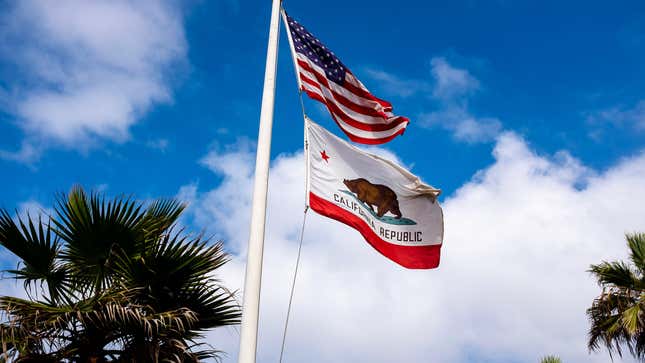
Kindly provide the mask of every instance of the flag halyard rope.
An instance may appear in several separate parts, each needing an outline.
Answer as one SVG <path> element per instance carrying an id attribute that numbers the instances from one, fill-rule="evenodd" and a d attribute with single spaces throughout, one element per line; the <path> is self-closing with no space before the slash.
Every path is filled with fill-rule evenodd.
<path id="1" fill-rule="evenodd" d="M 279 359 L 279 363 L 282 363 L 284 352 L 290 316 L 293 300 L 301 256 L 304 233 L 306 222 L 307 213 L 309 209 L 308 196 L 308 171 L 309 167 L 308 162 L 308 149 L 307 130 L 306 123 L 303 122 L 304 130 L 304 150 L 306 167 L 305 165 L 305 203 L 299 243 L 295 267 L 292 281 L 283 334 Z M 303 93 L 298 73 L 297 62 L 295 58 L 295 52 L 293 48 L 293 44 L 283 8 L 281 8 L 282 15 L 291 52 L 294 64 L 294 70 L 296 78 L 296 82 L 298 87 L 298 95 L 304 122 L 307 116 L 303 98 Z"/>
<path id="2" fill-rule="evenodd" d="M 296 262 L 290 293 L 289 301 L 288 305 L 286 319 L 283 334 L 281 348 L 280 352 L 279 363 L 282 363 L 283 355 L 284 351 L 289 320 L 295 287 L 297 276 L 298 273 L 302 247 L 307 214 L 309 207 L 305 205 L 303 216 L 303 220 L 301 228 L 300 238 Z"/>

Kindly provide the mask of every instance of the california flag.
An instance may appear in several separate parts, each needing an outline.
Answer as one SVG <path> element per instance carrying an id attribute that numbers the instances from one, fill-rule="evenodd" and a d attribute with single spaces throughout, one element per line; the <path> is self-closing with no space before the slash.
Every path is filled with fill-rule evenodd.
<path id="1" fill-rule="evenodd" d="M 367 242 L 383 255 L 406 268 L 419 269 L 428 269 L 438 267 L 440 259 L 440 250 L 443 238 L 443 219 L 442 210 L 437 200 L 440 190 L 423 183 L 417 177 L 398 165 L 381 157 L 361 151 L 308 119 L 306 120 L 308 149 L 308 194 L 310 207 L 318 213 L 346 224 L 360 232 Z"/>

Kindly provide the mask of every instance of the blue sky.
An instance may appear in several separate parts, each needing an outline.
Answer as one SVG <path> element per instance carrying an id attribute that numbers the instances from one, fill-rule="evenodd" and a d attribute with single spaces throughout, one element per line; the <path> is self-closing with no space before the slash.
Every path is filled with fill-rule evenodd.
<path id="1" fill-rule="evenodd" d="M 490 143 L 469 144 L 455 141 L 450 132 L 439 128 L 424 128 L 420 116 L 442 108 L 420 84 L 432 84 L 431 59 L 442 56 L 452 67 L 467 70 L 479 83 L 478 89 L 467 95 L 468 110 L 473 116 L 498 118 L 504 128 L 520 133 L 540 152 L 551 153 L 564 148 L 593 168 L 604 169 L 622 157 L 628 156 L 642 148 L 645 127 L 634 131 L 643 114 L 628 115 L 643 97 L 645 49 L 644 6 L 640 1 L 609 7 L 606 3 L 512 2 L 492 2 L 410 3 L 398 8 L 387 2 L 313 3 L 285 2 L 285 7 L 332 48 L 375 93 L 393 102 L 398 113 L 409 116 L 413 122 L 405 136 L 386 146 L 396 151 L 406 162 L 415 164 L 415 171 L 450 193 L 490 161 Z M 13 208 L 26 198 L 49 200 L 53 192 L 65 190 L 74 182 L 89 186 L 109 185 L 111 191 L 149 195 L 172 195 L 182 182 L 209 177 L 196 161 L 214 141 L 225 146 L 240 137 L 256 138 L 267 29 L 267 4 L 229 1 L 181 4 L 187 53 L 174 65 L 161 69 L 172 100 L 153 104 L 135 118 L 126 140 L 100 137 L 61 147 L 46 145 L 37 157 L 27 163 L 2 160 L 6 184 L 1 196 L 4 207 Z M 285 38 L 281 40 L 273 154 L 297 150 L 301 144 L 300 118 L 293 73 Z M 30 134 L 20 129 L 21 119 L 10 110 L 13 100 L 7 100 L 2 114 L 0 150 L 15 153 Z M 31 85 L 29 69 L 20 68 L 20 59 L 6 49 L 0 64 L 4 92 L 11 94 Z M 402 81 L 408 94 L 370 77 L 368 70 L 378 70 Z M 307 105 L 313 117 L 332 129 L 332 123 L 309 101 Z M 146 146 L 157 140 L 167 140 L 165 153 Z M 608 120 L 597 115 L 612 110 L 625 114 Z"/>
<path id="2" fill-rule="evenodd" d="M 609 2 L 507 1 L 312 1 L 284 1 L 286 10 L 331 48 L 373 93 L 392 102 L 396 112 L 412 119 L 405 134 L 383 147 L 427 182 L 443 190 L 447 220 L 446 269 L 427 278 L 448 287 L 450 266 L 457 266 L 469 249 L 448 246 L 469 245 L 468 237 L 448 232 L 475 227 L 463 221 L 477 220 L 494 199 L 477 204 L 479 196 L 504 188 L 509 194 L 492 194 L 507 203 L 499 212 L 496 222 L 503 226 L 516 213 L 523 217 L 515 226 L 538 227 L 539 238 L 556 239 L 547 223 L 522 210 L 536 192 L 535 213 L 560 206 L 561 211 L 596 189 L 602 201 L 554 219 L 579 218 L 579 234 L 567 235 L 576 228 L 562 224 L 563 239 L 553 251 L 562 256 L 585 245 L 589 232 L 601 237 L 575 265 L 588 298 L 596 289 L 584 270 L 597 259 L 623 256 L 622 233 L 642 227 L 643 214 L 636 200 L 645 193 L 641 163 L 645 144 L 645 7 L 642 1 Z M 0 2 L 0 206 L 10 209 L 50 208 L 54 195 L 78 184 L 113 195 L 123 193 L 145 198 L 178 196 L 192 202 L 187 223 L 225 239 L 243 266 L 248 189 L 259 116 L 270 6 L 268 1 L 226 1 L 144 2 Z M 281 35 L 272 148 L 272 176 L 288 185 L 297 178 L 302 145 L 302 122 L 292 63 L 283 28 Z M 439 361 L 525 361 L 538 349 L 455 340 Z M 341 135 L 326 113 L 313 101 L 305 100 L 311 118 Z M 509 245 L 517 245 L 518 237 L 487 229 L 469 232 L 486 234 Z M 586 359 L 585 347 L 575 345 L 560 354 L 573 359 Z M 298 225 L 299 215 L 284 221 L 269 211 L 269 224 Z M 276 234 L 288 251 L 295 231 L 289 229 Z M 266 321 L 267 328 L 278 324 L 284 307 L 276 296 L 276 319 Z M 273 193 L 298 202 L 299 194 L 276 189 Z M 573 322 L 584 341 L 584 314 Z M 228 275 L 238 286 L 242 270 L 232 267 Z M 484 320 L 510 330 L 529 327 Z M 585 311 L 584 300 L 571 302 L 572 310 Z M 604 212 L 625 210 L 593 219 L 601 204 Z M 311 343 L 304 339 L 293 344 L 304 351 Z M 229 350 L 235 350 L 235 332 L 229 335 Z M 381 263 L 377 256 L 370 256 L 365 266 Z M 314 221 L 326 228 L 341 228 L 322 220 Z M 275 352 L 267 347 L 262 356 L 273 359 Z M 517 178 L 519 184 L 507 185 L 504 177 Z M 277 332 L 262 333 L 268 343 Z M 529 272 L 518 265 L 517 277 Z M 390 280 L 386 266 L 377 268 Z M 425 349 L 414 344 L 422 358 Z M 549 196 L 538 196 L 542 187 Z M 339 236 L 352 232 L 340 229 Z"/>

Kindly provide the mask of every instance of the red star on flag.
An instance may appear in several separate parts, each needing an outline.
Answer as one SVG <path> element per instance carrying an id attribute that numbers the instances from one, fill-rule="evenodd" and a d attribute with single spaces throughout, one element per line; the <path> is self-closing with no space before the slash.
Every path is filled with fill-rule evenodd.
<path id="1" fill-rule="evenodd" d="M 324 150 L 320 153 L 323 160 L 328 163 L 328 159 L 331 158 L 327 155 L 325 150 Z"/>

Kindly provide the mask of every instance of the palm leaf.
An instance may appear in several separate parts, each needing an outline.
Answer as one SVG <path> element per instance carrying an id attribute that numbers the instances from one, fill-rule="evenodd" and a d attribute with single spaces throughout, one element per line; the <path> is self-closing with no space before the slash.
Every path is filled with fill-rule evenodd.
<path id="1" fill-rule="evenodd" d="M 0 210 L 0 243 L 22 260 L 23 267 L 19 269 L 8 270 L 15 278 L 24 280 L 26 290 L 32 290 L 38 286 L 33 284 L 47 283 L 50 302 L 57 301 L 69 292 L 67 270 L 57 262 L 61 246 L 58 237 L 52 232 L 51 223 L 44 224 L 40 216 L 36 223 L 28 214 L 25 220 L 17 216 L 17 224 L 5 210 Z"/>
<path id="2" fill-rule="evenodd" d="M 175 234 L 171 231 L 159 240 L 151 243 L 149 249 L 140 256 L 130 256 L 122 253 L 115 261 L 115 269 L 120 275 L 121 279 L 127 283 L 127 288 L 139 288 L 148 294 L 148 298 L 153 299 L 148 303 L 156 303 L 161 310 L 174 308 L 178 304 L 175 300 L 177 293 L 207 283 L 210 275 L 230 259 L 223 251 L 221 243 L 212 244 L 207 240 L 203 240 L 199 237 L 192 239 L 181 235 L 181 231 Z"/>
<path id="3" fill-rule="evenodd" d="M 640 279 L 626 262 L 620 261 L 616 261 L 614 262 L 603 262 L 600 264 L 591 266 L 589 271 L 594 274 L 600 286 L 614 286 L 629 289 L 636 289 L 640 287 Z"/>
<path id="4" fill-rule="evenodd" d="M 633 234 L 627 234 L 626 237 L 630 251 L 630 260 L 634 265 L 640 272 L 642 276 L 645 271 L 645 233 L 635 233 Z"/>
<path id="5" fill-rule="evenodd" d="M 139 223 L 138 228 L 146 232 L 146 239 L 151 240 L 156 240 L 167 230 L 171 228 L 177 221 L 180 216 L 185 209 L 186 205 L 174 199 L 160 199 L 152 202 L 146 209 L 145 214 Z"/>
<path id="6" fill-rule="evenodd" d="M 137 241 L 142 238 L 143 232 L 135 227 L 143 217 L 141 204 L 129 199 L 117 198 L 108 201 L 96 194 L 89 196 L 79 187 L 74 187 L 68 196 L 59 197 L 55 210 L 57 215 L 53 220 L 57 228 L 56 232 L 66 243 L 66 248 L 61 257 L 74 272 L 74 276 L 79 279 L 78 284 L 88 287 L 86 293 L 95 293 L 109 285 L 110 277 L 109 263 L 113 255 L 113 249 L 117 246 L 128 253 L 133 253 L 136 249 Z"/>
<path id="7" fill-rule="evenodd" d="M 541 359 L 540 363 L 562 363 L 561 359 L 559 357 L 551 355 L 547 356 L 546 356 Z"/>
<path id="8" fill-rule="evenodd" d="M 48 288 L 39 299 L 30 298 L 0 297 L 0 311 L 5 320 L 0 325 L 3 352 L 17 361 L 85 361 L 92 360 L 197 362 L 206 358 L 217 358 L 221 353 L 214 349 L 204 349 L 194 342 L 206 329 L 240 323 L 240 308 L 234 294 L 221 286 L 215 276 L 216 270 L 229 260 L 221 242 L 214 243 L 199 236 L 189 235 L 176 225 L 185 205 L 172 199 L 162 199 L 145 204 L 123 197 L 108 199 L 96 193 L 87 194 L 81 187 L 74 187 L 68 194 L 59 196 L 55 208 L 56 214 L 45 223 L 30 218 L 14 221 L 6 211 L 0 211 L 0 243 L 22 259 L 20 266 L 10 271 L 14 277 L 25 280 L 25 287 L 37 288 L 46 284 Z"/>
<path id="9" fill-rule="evenodd" d="M 643 259 L 645 251 L 645 235 L 641 234 L 627 235 L 631 265 L 623 261 L 604 262 L 591 266 L 589 271 L 595 276 L 599 284 L 603 289 L 603 293 L 593 301 L 592 306 L 586 311 L 591 324 L 589 332 L 588 348 L 593 351 L 597 350 L 603 345 L 612 357 L 615 352 L 622 358 L 623 348 L 627 348 L 632 355 L 639 359 L 645 359 L 645 321 L 642 307 L 645 286 L 643 279 Z"/>

